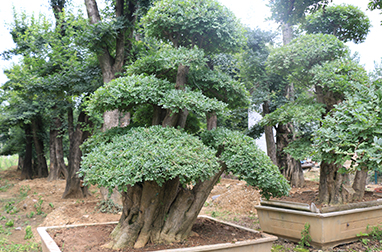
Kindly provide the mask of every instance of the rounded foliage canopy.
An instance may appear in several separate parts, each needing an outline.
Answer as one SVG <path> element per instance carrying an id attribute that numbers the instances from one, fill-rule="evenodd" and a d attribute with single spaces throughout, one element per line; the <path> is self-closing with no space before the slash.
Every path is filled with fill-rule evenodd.
<path id="1" fill-rule="evenodd" d="M 117 186 L 119 190 L 125 190 L 127 185 L 132 185 L 146 181 L 156 181 L 160 186 L 166 181 L 179 177 L 180 181 L 183 185 L 196 182 L 200 179 L 202 181 L 211 177 L 220 169 L 214 150 L 206 146 L 196 137 L 190 135 L 182 131 L 171 127 L 153 126 L 147 128 L 139 127 L 130 129 L 123 135 L 116 135 L 107 142 L 100 142 L 98 146 L 94 147 L 83 159 L 81 166 L 80 175 L 82 176 L 86 175 L 84 179 L 86 183 L 97 184 L 101 186 L 113 188 Z M 97 134 L 93 137 L 97 138 Z"/>
<path id="2" fill-rule="evenodd" d="M 319 33 L 327 34 L 331 34 L 335 36 L 340 40 L 344 42 L 352 41 L 355 43 L 360 43 L 364 42 L 369 31 L 371 26 L 369 18 L 357 7 L 350 5 L 340 5 L 336 6 L 331 6 L 317 12 L 311 15 L 307 16 L 306 21 L 304 28 L 308 33 L 318 34 Z"/>
<path id="3" fill-rule="evenodd" d="M 175 0 L 162 0 L 155 3 L 153 7 L 148 12 L 146 16 L 142 18 L 142 23 L 148 36 L 151 36 L 160 39 L 172 41 L 175 47 L 183 46 L 188 48 L 196 46 L 203 49 L 207 52 L 212 52 L 231 51 L 237 49 L 244 42 L 244 30 L 239 21 L 230 10 L 215 0 L 185 0 L 181 1 Z"/>

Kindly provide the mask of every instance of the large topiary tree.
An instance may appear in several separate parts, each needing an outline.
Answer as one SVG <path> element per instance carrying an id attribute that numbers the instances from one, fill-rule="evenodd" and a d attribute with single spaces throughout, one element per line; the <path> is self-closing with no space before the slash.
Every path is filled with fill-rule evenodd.
<path id="1" fill-rule="evenodd" d="M 224 129 L 216 129 L 216 119 L 220 112 L 228 108 L 233 108 L 247 102 L 245 89 L 241 84 L 230 79 L 228 75 L 208 67 L 208 58 L 212 53 L 232 51 L 240 46 L 242 36 L 240 24 L 230 11 L 214 0 L 190 1 L 161 0 L 157 2 L 144 18 L 142 23 L 146 34 L 160 39 L 163 42 L 151 47 L 147 44 L 149 51 L 126 70 L 126 76 L 114 80 L 96 91 L 88 103 L 88 113 L 101 113 L 108 110 L 132 111 L 132 123 L 127 128 L 116 128 L 94 135 L 84 146 L 85 155 L 80 172 L 86 182 L 110 188 L 117 188 L 122 192 L 123 210 L 119 224 L 111 234 L 113 239 L 109 246 L 113 248 L 119 248 L 127 246 L 142 247 L 149 241 L 156 243 L 177 241 L 187 238 L 190 234 L 192 226 L 210 192 L 224 170 L 230 171 L 246 180 L 249 185 L 257 185 L 264 197 L 279 196 L 287 193 L 289 188 L 288 183 L 266 155 L 256 147 L 254 140 L 239 133 Z M 206 118 L 208 128 L 213 130 L 203 132 L 199 137 L 188 134 L 186 130 L 192 113 L 194 120 Z M 142 119 L 146 123 L 151 121 L 151 126 L 133 127 L 142 123 Z"/>

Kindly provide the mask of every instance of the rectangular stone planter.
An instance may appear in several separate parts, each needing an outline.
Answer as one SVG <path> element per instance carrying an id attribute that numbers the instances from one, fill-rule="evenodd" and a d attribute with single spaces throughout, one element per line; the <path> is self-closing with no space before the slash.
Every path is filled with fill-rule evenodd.
<path id="1" fill-rule="evenodd" d="M 382 206 L 377 206 L 327 213 L 315 213 L 298 210 L 294 210 L 271 206 L 262 206 L 260 205 L 256 207 L 262 231 L 268 233 L 296 242 L 301 239 L 301 232 L 304 228 L 305 223 L 309 223 L 310 227 L 309 232 L 312 238 L 312 242 L 310 244 L 314 247 L 322 249 L 331 248 L 335 246 L 359 239 L 357 236 L 360 232 L 366 233 L 368 224 L 370 227 L 382 224 Z"/>
<path id="2" fill-rule="evenodd" d="M 160 250 L 157 252 L 193 252 L 200 251 L 233 252 L 255 252 L 270 252 L 274 241 L 277 240 L 277 237 L 267 234 L 262 233 L 262 238 L 254 240 L 241 241 L 234 243 L 217 244 L 211 245 L 202 246 L 186 248 L 175 249 L 165 250 Z M 56 229 L 84 226 L 101 225 L 113 224 L 117 224 L 117 222 L 108 222 L 110 223 L 87 224 L 70 225 L 64 226 L 40 227 L 36 229 L 41 237 L 43 252 L 60 252 L 59 248 L 52 238 L 47 232 L 47 230 Z M 200 216 L 198 217 L 207 218 L 215 221 L 238 228 L 252 232 L 258 233 L 258 231 L 236 225 L 231 223 L 225 222 L 206 216 Z"/>

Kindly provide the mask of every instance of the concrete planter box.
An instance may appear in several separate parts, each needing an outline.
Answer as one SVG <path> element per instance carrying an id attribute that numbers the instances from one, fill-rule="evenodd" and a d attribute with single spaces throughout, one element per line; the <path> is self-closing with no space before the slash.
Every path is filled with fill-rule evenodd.
<path id="1" fill-rule="evenodd" d="M 270 252 L 274 241 L 277 240 L 277 237 L 270 235 L 266 234 L 262 234 L 263 238 L 258 239 L 254 240 L 241 241 L 234 243 L 217 244 L 186 248 L 175 249 L 165 250 L 160 250 L 157 252 L 188 252 L 205 251 L 228 252 L 247 252 L 251 251 L 262 252 Z M 117 222 L 108 222 L 110 223 L 88 224 L 71 225 L 63 226 L 42 227 L 36 228 L 41 238 L 43 251 L 44 252 L 60 252 L 59 248 L 52 238 L 47 232 L 47 230 L 54 229 L 58 229 L 76 227 L 83 226 L 102 225 L 113 224 L 117 224 Z M 208 218 L 221 223 L 252 232 L 258 233 L 258 231 L 243 227 L 230 223 L 225 222 L 212 218 L 208 216 L 198 216 L 204 218 Z"/>
<path id="2" fill-rule="evenodd" d="M 349 210 L 327 213 L 316 213 L 300 210 L 288 209 L 272 206 L 261 206 L 256 207 L 262 231 L 268 233 L 297 242 L 301 239 L 301 231 L 303 230 L 305 223 L 309 223 L 310 227 L 309 232 L 312 238 L 311 246 L 322 249 L 331 248 L 335 246 L 359 239 L 357 236 L 360 232 L 366 233 L 367 226 L 376 226 L 382 223 L 382 206 L 374 206 L 366 208 L 360 208 Z"/>

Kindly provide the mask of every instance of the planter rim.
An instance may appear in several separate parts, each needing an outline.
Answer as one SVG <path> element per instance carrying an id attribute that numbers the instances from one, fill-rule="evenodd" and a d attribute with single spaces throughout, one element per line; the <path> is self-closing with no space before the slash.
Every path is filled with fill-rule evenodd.
<path id="1" fill-rule="evenodd" d="M 227 225 L 245 230 L 249 232 L 260 233 L 264 237 L 254 240 L 239 241 L 234 243 L 223 243 L 210 245 L 206 245 L 195 247 L 181 248 L 162 250 L 157 251 L 159 252 L 178 252 L 183 251 L 188 252 L 195 251 L 208 251 L 212 249 L 218 250 L 232 247 L 239 247 L 249 245 L 277 241 L 278 237 L 251 229 L 227 222 L 216 219 L 209 216 L 203 215 L 198 215 L 198 218 L 206 218 Z M 111 222 L 82 224 L 70 225 L 56 226 L 42 227 L 38 227 L 37 230 L 42 240 L 44 240 L 48 251 L 53 252 L 59 252 L 61 251 L 53 239 L 46 231 L 52 229 L 69 228 L 85 226 L 91 226 L 113 224 L 118 224 L 118 220 L 114 222 Z"/>
<path id="2" fill-rule="evenodd" d="M 382 209 L 382 205 L 363 208 L 357 208 L 349 210 L 345 210 L 327 213 L 316 213 L 308 212 L 300 210 L 295 210 L 268 206 L 256 205 L 255 207 L 256 209 L 260 209 L 274 211 L 289 213 L 293 213 L 301 215 L 309 216 L 313 216 L 321 218 L 334 217 L 332 216 L 344 215 L 349 214 L 362 212 L 371 211 L 379 209 Z"/>

